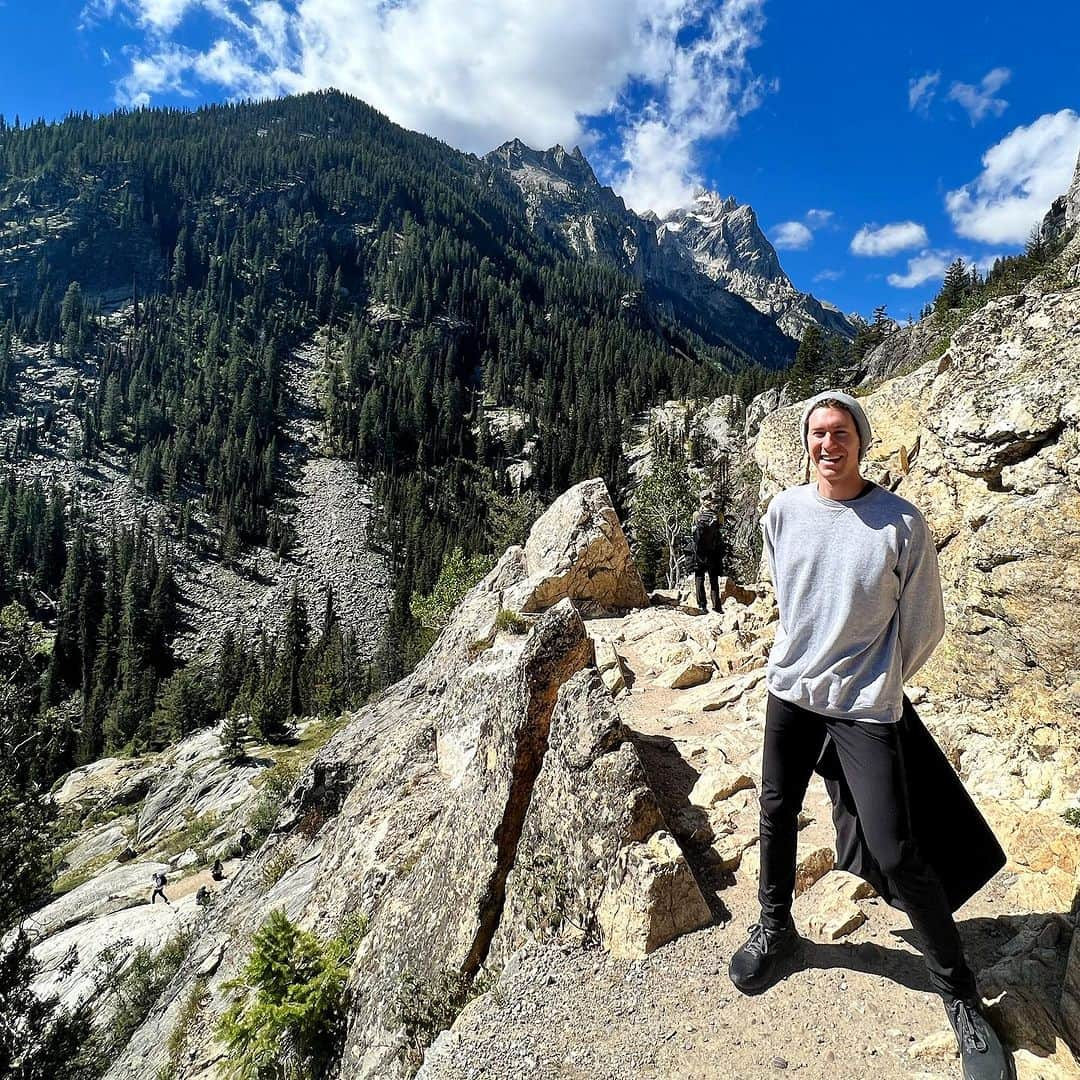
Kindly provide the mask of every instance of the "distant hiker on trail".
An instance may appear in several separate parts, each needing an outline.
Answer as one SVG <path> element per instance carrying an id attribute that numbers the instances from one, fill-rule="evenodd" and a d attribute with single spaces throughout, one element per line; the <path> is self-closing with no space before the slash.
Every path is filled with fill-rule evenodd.
<path id="1" fill-rule="evenodd" d="M 246 858 L 250 849 L 251 841 L 251 836 L 246 827 L 238 837 L 238 845 L 240 849 L 241 858 Z"/>
<path id="2" fill-rule="evenodd" d="M 708 575 L 713 611 L 721 611 L 718 580 L 721 567 L 723 548 L 721 529 L 723 522 L 718 503 L 711 495 L 707 494 L 702 497 L 692 530 L 691 552 L 694 563 L 697 607 L 703 613 L 707 611 L 705 579 Z"/>
<path id="3" fill-rule="evenodd" d="M 164 891 L 167 880 L 165 873 L 159 870 L 153 874 L 152 880 L 153 884 L 153 889 L 150 901 L 152 905 L 155 901 L 159 894 L 167 905 L 171 905 Z"/>
<path id="4" fill-rule="evenodd" d="M 224 878 L 224 871 L 222 862 L 220 858 L 216 858 L 211 869 L 211 876 L 214 881 L 222 881 Z"/>
<path id="5" fill-rule="evenodd" d="M 817 471 L 817 482 L 788 489 L 773 499 L 763 520 L 765 552 L 773 578 L 780 618 L 767 667 L 768 690 L 760 798 L 760 919 L 730 961 L 729 974 L 735 986 L 746 993 L 764 990 L 781 975 L 781 961 L 801 946 L 791 917 L 799 814 L 811 773 L 820 772 L 832 797 L 837 834 L 837 866 L 869 881 L 886 901 L 906 912 L 920 940 L 931 982 L 942 998 L 959 1046 L 965 1080 L 1007 1080 L 1012 1064 L 985 1016 L 952 914 L 1005 864 L 1004 853 L 902 690 L 928 659 L 945 631 L 942 594 L 933 536 L 914 505 L 862 477 L 859 464 L 871 440 L 871 426 L 857 400 L 830 390 L 811 399 L 802 417 L 802 441 Z"/>
<path id="6" fill-rule="evenodd" d="M 211 894 L 207 885 L 203 884 L 198 889 L 195 896 L 195 902 L 197 906 L 202 907 L 209 906 L 211 899 Z"/>

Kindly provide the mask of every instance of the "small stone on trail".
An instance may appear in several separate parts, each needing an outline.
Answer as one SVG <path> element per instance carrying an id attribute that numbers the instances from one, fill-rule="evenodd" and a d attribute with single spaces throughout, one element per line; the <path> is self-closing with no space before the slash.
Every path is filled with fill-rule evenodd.
<path id="1" fill-rule="evenodd" d="M 786 1059 L 777 1056 L 772 1059 L 772 1064 L 774 1068 L 781 1070 L 788 1069 L 788 1063 Z"/>

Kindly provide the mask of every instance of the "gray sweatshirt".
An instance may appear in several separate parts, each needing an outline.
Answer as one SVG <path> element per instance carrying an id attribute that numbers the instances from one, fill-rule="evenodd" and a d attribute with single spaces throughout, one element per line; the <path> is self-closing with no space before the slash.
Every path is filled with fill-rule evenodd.
<path id="1" fill-rule="evenodd" d="M 767 664 L 767 684 L 773 695 L 821 714 L 881 723 L 898 721 L 902 711 L 903 684 L 926 662 L 944 633 L 944 614 L 936 551 L 926 521 L 911 503 L 877 485 L 855 500 L 839 501 L 824 498 L 813 483 L 785 490 L 772 500 L 762 520 L 765 550 L 776 591 L 781 621 Z"/>

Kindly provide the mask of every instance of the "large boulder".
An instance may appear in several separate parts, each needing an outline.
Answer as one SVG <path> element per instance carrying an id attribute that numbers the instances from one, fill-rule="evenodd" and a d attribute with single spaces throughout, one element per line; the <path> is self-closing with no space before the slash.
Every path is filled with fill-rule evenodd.
<path id="1" fill-rule="evenodd" d="M 674 838 L 666 832 L 656 832 L 647 840 L 624 848 L 616 865 L 612 867 L 609 884 L 601 902 L 597 915 L 605 947 L 617 958 L 630 960 L 642 958 L 680 935 L 709 925 L 712 920 L 711 913 L 691 870 Z"/>
<path id="2" fill-rule="evenodd" d="M 511 591 L 509 606 L 521 612 L 542 612 L 567 597 L 606 610 L 648 607 L 649 599 L 631 555 L 627 541 L 603 480 L 595 479 L 580 483 L 560 496 L 536 522 L 525 545 L 527 579 Z"/>

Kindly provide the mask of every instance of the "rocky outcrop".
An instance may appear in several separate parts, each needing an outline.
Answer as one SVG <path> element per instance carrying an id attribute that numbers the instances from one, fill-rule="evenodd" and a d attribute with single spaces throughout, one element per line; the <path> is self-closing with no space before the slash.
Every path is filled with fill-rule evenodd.
<path id="1" fill-rule="evenodd" d="M 565 597 L 590 605 L 594 609 L 624 609 L 648 606 L 649 600 L 603 480 L 593 480 L 577 485 L 558 499 L 537 521 L 531 531 L 524 550 L 527 578 L 508 591 L 509 604 L 513 609 L 525 613 L 543 611 Z"/>
<path id="2" fill-rule="evenodd" d="M 232 887 L 228 910 L 212 909 L 206 935 L 227 943 L 209 980 L 213 1007 L 201 1020 L 208 1032 L 221 1010 L 214 988 L 237 973 L 249 936 L 273 906 L 282 905 L 306 925 L 330 929 L 351 913 L 363 914 L 370 928 L 353 963 L 344 1074 L 353 1077 L 402 1075 L 412 1052 L 395 1005 L 406 978 L 427 989 L 448 975 L 470 981 L 489 965 L 500 965 L 525 943 L 557 934 L 642 954 L 712 918 L 692 872 L 674 843 L 661 842 L 665 823 L 635 749 L 594 664 L 594 647 L 576 608 L 647 602 L 604 486 L 594 480 L 569 491 L 537 522 L 524 549 L 512 547 L 464 601 L 418 670 L 340 731 L 320 753 L 253 869 L 286 853 L 293 865 L 267 893 L 259 872 L 246 874 Z M 114 1077 L 152 1077 L 152 1048 L 175 1015 L 178 999 L 205 959 L 192 956 L 161 1006 L 110 1073 Z M 534 613 L 525 635 L 496 631 L 496 617 L 505 606 Z M 316 811 L 328 820 L 315 839 L 306 839 L 295 824 Z M 644 887 L 641 852 L 648 850 L 649 887 Z M 209 1039 L 204 1067 L 220 1052 Z"/>
<path id="3" fill-rule="evenodd" d="M 880 383 L 903 369 L 909 369 L 922 361 L 942 338 L 942 330 L 936 316 L 932 314 L 915 323 L 896 327 L 864 357 L 861 367 L 863 385 Z"/>
<path id="4" fill-rule="evenodd" d="M 1066 228 L 1074 228 L 1080 225 L 1080 156 L 1079 156 L 1071 185 L 1065 197 L 1065 220 Z"/>
<path id="5" fill-rule="evenodd" d="M 514 139 L 491 152 L 483 160 L 506 180 L 507 192 L 519 194 L 533 229 L 581 258 L 600 258 L 643 284 L 650 299 L 677 311 L 684 322 L 711 343 L 725 344 L 771 367 L 790 359 L 807 325 L 817 323 L 829 331 L 852 336 L 851 322 L 835 308 L 797 290 L 782 270 L 775 251 L 759 228 L 752 208 L 705 191 L 688 210 L 677 210 L 661 221 L 652 213 L 635 214 L 610 187 L 601 186 L 579 148 L 569 152 L 559 146 L 539 152 Z"/>

